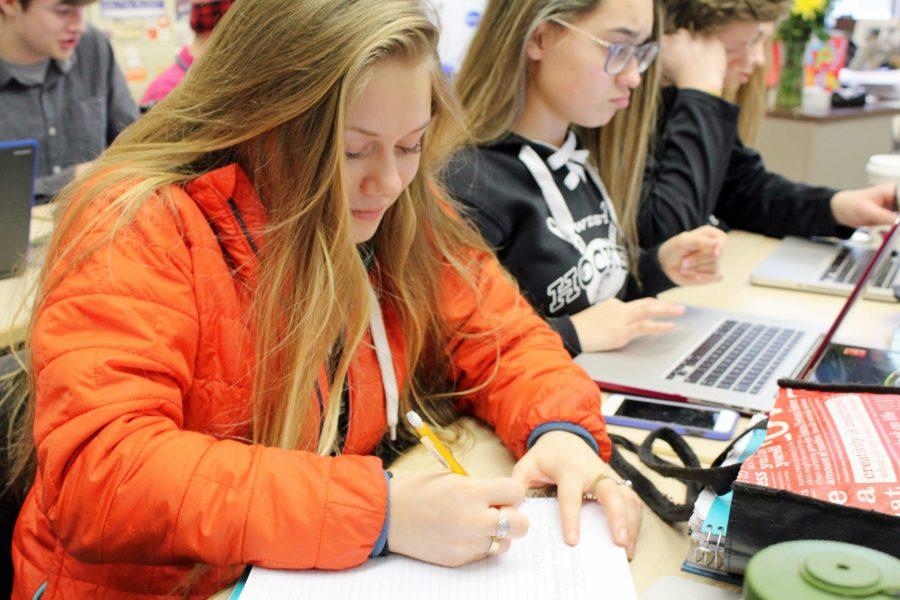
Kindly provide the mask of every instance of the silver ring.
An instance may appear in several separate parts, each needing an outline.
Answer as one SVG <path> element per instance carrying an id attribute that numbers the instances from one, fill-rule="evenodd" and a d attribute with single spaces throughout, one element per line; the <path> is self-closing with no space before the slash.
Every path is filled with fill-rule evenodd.
<path id="1" fill-rule="evenodd" d="M 631 480 L 629 479 L 624 479 L 620 481 L 619 480 L 618 485 L 624 486 L 633 489 L 633 484 Z"/>
<path id="2" fill-rule="evenodd" d="M 510 519 L 505 509 L 499 509 L 498 514 L 498 518 L 497 529 L 495 539 L 503 539 L 508 536 L 510 527 Z"/>
<path id="3" fill-rule="evenodd" d="M 493 555 L 497 554 L 500 548 L 500 540 L 496 537 L 491 537 L 491 541 L 490 546 L 487 552 L 488 555 Z"/>

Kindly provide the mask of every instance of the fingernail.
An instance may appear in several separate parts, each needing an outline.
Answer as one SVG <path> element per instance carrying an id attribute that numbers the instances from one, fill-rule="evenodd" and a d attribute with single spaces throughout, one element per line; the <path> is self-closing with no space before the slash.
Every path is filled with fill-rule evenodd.
<path id="1" fill-rule="evenodd" d="M 578 532 L 574 529 L 569 529 L 566 535 L 566 540 L 568 544 L 572 545 L 576 545 L 578 542 Z"/>
<path id="2" fill-rule="evenodd" d="M 626 528 L 620 528 L 617 533 L 617 543 L 621 545 L 625 545 L 628 540 L 628 533 Z"/>

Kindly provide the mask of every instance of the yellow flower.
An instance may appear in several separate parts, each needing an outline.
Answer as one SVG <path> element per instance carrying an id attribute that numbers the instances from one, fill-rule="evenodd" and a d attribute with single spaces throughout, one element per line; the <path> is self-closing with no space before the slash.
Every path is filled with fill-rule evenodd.
<path id="1" fill-rule="evenodd" d="M 792 14 L 800 16 L 802 19 L 810 21 L 815 19 L 820 14 L 824 12 L 828 0 L 794 0 L 793 7 L 790 9 Z"/>

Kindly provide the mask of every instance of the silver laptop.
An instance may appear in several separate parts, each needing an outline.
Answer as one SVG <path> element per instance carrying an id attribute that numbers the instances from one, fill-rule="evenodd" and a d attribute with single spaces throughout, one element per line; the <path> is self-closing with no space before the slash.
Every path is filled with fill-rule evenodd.
<path id="1" fill-rule="evenodd" d="M 37 160 L 37 142 L 32 139 L 8 142 L 0 142 L 0 278 L 10 277 L 23 262 L 28 248 L 33 191 Z"/>
<path id="2" fill-rule="evenodd" d="M 684 400 L 728 406 L 744 412 L 769 411 L 774 404 L 778 378 L 804 376 L 817 364 L 838 327 L 875 272 L 874 266 L 887 252 L 897 231 L 896 222 L 862 273 L 839 314 L 826 335 L 822 335 L 822 327 L 801 322 L 699 307 L 688 307 L 684 316 L 678 319 L 673 332 L 657 336 L 639 338 L 617 352 L 583 353 L 575 359 L 603 389 L 675 400 Z"/>
<path id="3" fill-rule="evenodd" d="M 838 243 L 790 237 L 784 239 L 773 253 L 758 266 L 751 275 L 751 283 L 758 285 L 846 296 L 851 292 L 877 249 L 863 243 L 850 241 Z M 880 261 L 864 297 L 868 299 L 890 302 L 899 301 L 895 291 L 900 285 L 900 240 L 895 240 L 895 244 Z"/>

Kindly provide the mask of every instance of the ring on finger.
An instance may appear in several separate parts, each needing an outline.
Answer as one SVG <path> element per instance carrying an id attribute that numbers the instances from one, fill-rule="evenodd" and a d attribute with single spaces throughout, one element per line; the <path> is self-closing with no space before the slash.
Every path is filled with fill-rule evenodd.
<path id="1" fill-rule="evenodd" d="M 597 496 L 596 490 L 598 485 L 604 480 L 610 477 L 604 473 L 599 473 L 592 482 L 587 493 L 584 494 L 584 498 L 588 500 L 596 500 Z"/>
<path id="2" fill-rule="evenodd" d="M 495 536 L 491 536 L 491 542 L 489 548 L 487 552 L 488 555 L 494 555 L 498 553 L 500 548 L 500 539 Z"/>
<path id="3" fill-rule="evenodd" d="M 510 527 L 510 521 L 509 516 L 505 509 L 499 509 L 497 527 L 495 538 L 498 539 L 503 539 L 508 536 Z"/>
<path id="4" fill-rule="evenodd" d="M 602 481 L 608 479 L 613 481 L 618 485 L 630 488 L 633 488 L 633 484 L 631 480 L 627 479 L 616 481 L 604 473 L 600 473 L 593 481 L 591 484 L 588 492 L 584 494 L 584 498 L 590 500 L 597 500 L 597 487 Z"/>

